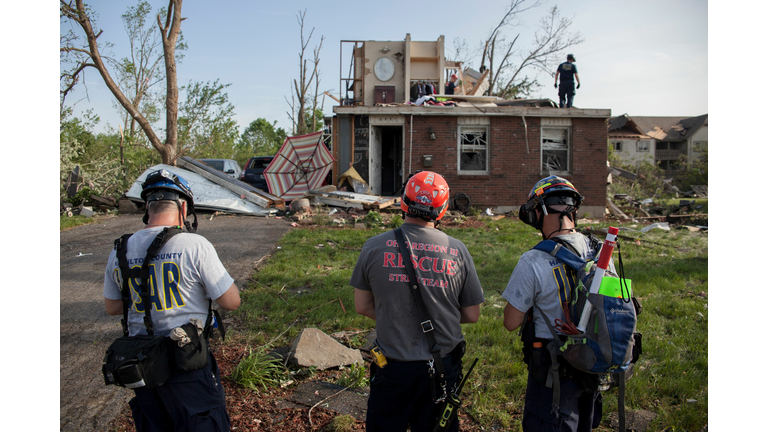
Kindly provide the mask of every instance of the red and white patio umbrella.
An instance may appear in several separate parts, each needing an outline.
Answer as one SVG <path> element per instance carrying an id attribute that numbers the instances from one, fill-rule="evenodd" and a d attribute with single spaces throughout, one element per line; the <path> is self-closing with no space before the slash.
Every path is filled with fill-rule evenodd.
<path id="1" fill-rule="evenodd" d="M 322 140 L 322 132 L 316 132 L 310 134 L 286 138 L 282 146 L 264 172 L 270 194 L 280 197 L 287 201 L 299 198 L 307 191 L 319 188 L 331 169 L 334 158 L 328 150 Z"/>

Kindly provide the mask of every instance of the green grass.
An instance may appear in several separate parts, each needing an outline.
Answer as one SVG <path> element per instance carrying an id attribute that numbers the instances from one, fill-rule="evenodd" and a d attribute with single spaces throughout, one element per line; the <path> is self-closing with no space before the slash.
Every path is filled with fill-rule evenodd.
<path id="1" fill-rule="evenodd" d="M 60 231 L 67 230 L 79 226 L 95 222 L 96 220 L 92 217 L 90 218 L 85 216 L 75 215 L 77 216 L 67 217 L 65 214 L 60 217 Z"/>
<path id="2" fill-rule="evenodd" d="M 708 238 L 706 233 L 674 229 L 670 231 L 653 230 L 644 234 L 624 228 L 620 233 L 637 239 L 619 238 L 626 276 L 632 279 L 634 292 L 645 308 L 639 318 L 638 330 L 643 333 L 643 354 L 627 387 L 626 405 L 628 410 L 645 409 L 659 414 L 648 430 L 701 430 L 707 423 L 708 399 L 708 319 L 707 304 L 708 282 Z M 304 228 L 292 230 L 279 243 L 280 248 L 271 258 L 266 267 L 257 272 L 243 294 L 243 305 L 237 312 L 247 324 L 249 341 L 257 345 L 272 342 L 277 346 L 289 344 L 304 327 L 316 327 L 326 332 L 373 329 L 375 322 L 355 313 L 353 290 L 348 284 L 361 247 L 368 238 L 384 231 L 381 227 L 366 230 L 323 228 Z M 486 297 L 478 323 L 462 325 L 468 343 L 467 359 L 480 359 L 464 391 L 464 409 L 487 428 L 495 426 L 508 430 L 520 430 L 527 374 L 521 351 L 522 345 L 516 332 L 510 333 L 502 326 L 505 301 L 500 297 L 520 255 L 541 239 L 533 229 L 517 220 L 506 218 L 498 221 L 487 221 L 483 228 L 453 228 L 444 230 L 465 243 L 473 257 Z M 607 432 L 608 415 L 616 409 L 616 389 L 606 393 L 602 429 Z M 593 229 L 607 228 L 607 223 L 592 224 Z"/>
<path id="3" fill-rule="evenodd" d="M 285 378 L 286 372 L 279 359 L 270 356 L 262 350 L 255 351 L 251 350 L 248 356 L 241 360 L 233 370 L 232 375 L 232 380 L 245 388 L 253 390 L 257 392 L 261 389 L 266 390 L 270 387 L 280 384 Z"/>

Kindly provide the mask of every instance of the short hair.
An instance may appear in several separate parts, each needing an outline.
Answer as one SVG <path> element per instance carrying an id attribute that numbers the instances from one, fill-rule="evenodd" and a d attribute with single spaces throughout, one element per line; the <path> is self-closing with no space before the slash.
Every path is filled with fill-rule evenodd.
<path id="1" fill-rule="evenodd" d="M 179 197 L 179 205 L 177 205 L 176 201 L 168 200 L 163 200 L 151 201 L 148 205 L 147 211 L 151 214 L 174 213 L 180 210 L 180 204 L 186 202 L 186 200 Z"/>

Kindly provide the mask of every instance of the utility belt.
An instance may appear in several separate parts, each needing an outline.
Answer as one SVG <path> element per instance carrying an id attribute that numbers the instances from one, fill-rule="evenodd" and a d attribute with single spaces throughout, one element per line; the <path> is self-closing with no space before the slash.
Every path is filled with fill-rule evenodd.
<path id="1" fill-rule="evenodd" d="M 466 342 L 462 341 L 447 355 L 442 357 L 442 360 L 446 361 L 450 359 L 454 366 L 458 364 L 463 357 L 465 352 Z M 374 362 L 379 368 L 384 367 L 388 363 L 397 363 L 418 362 L 422 363 L 424 362 L 429 363 L 430 360 L 399 360 L 390 358 L 386 358 L 384 366 L 377 362 L 374 355 Z"/>
<path id="2" fill-rule="evenodd" d="M 533 380 L 541 384 L 545 384 L 552 365 L 551 357 L 546 345 L 552 341 L 547 339 L 536 338 L 534 342 L 524 342 L 524 361 L 528 366 L 528 370 Z M 571 366 L 563 356 L 558 355 L 558 372 L 560 379 L 572 380 L 576 381 L 586 390 L 592 391 L 597 388 L 599 381 L 598 375 L 586 373 Z"/>
<path id="3" fill-rule="evenodd" d="M 204 325 L 200 319 L 191 319 L 189 323 L 173 329 L 168 337 L 155 335 L 151 315 L 150 291 L 147 286 L 149 279 L 149 271 L 148 264 L 170 238 L 182 231 L 177 228 L 165 228 L 158 235 L 147 250 L 147 255 L 141 268 L 130 268 L 126 257 L 128 234 L 115 241 L 115 247 L 121 272 L 122 284 L 123 318 L 121 322 L 123 330 L 123 336 L 114 341 L 105 353 L 102 371 L 106 385 L 116 385 L 128 388 L 153 388 L 163 385 L 176 373 L 201 369 L 208 365 L 209 351 L 208 340 L 216 323 L 221 335 L 225 338 L 225 329 L 217 311 L 213 311 L 209 300 L 208 316 Z M 139 292 L 145 307 L 144 323 L 147 331 L 146 335 L 129 336 L 128 325 L 128 313 L 132 300 L 129 287 L 131 279 L 138 280 Z"/>
<path id="4" fill-rule="evenodd" d="M 529 376 L 536 382 L 543 385 L 547 384 L 550 371 L 552 367 L 552 358 L 546 346 L 553 340 L 535 336 L 535 330 L 532 318 L 532 313 L 526 313 L 523 326 L 520 331 L 523 348 L 524 361 L 528 366 Z M 597 390 L 600 383 L 600 379 L 599 375 L 591 374 L 581 371 L 573 367 L 562 355 L 558 355 L 557 360 L 559 366 L 557 370 L 560 380 L 574 380 L 584 391 L 593 391 Z M 565 336 L 562 336 L 560 340 L 565 341 Z"/>
<path id="5" fill-rule="evenodd" d="M 202 334 L 202 326 L 191 322 L 173 330 L 171 336 L 146 335 L 126 336 L 120 337 L 112 343 L 105 353 L 102 369 L 106 385 L 116 385 L 128 388 L 154 388 L 164 384 L 176 373 L 201 369 L 207 366 L 209 361 L 209 346 L 207 338 Z"/>

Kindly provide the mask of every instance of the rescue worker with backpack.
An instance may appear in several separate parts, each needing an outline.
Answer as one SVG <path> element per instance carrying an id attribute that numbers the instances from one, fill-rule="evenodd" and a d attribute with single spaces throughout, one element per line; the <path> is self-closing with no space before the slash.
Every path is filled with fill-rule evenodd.
<path id="1" fill-rule="evenodd" d="M 639 342 L 634 353 L 636 321 L 635 302 L 620 299 L 613 299 L 621 305 L 617 319 L 622 320 L 622 333 L 607 335 L 606 313 L 598 307 L 593 308 L 587 332 L 576 329 L 585 301 L 597 302 L 598 295 L 588 297 L 579 281 L 589 273 L 582 268 L 596 260 L 602 243 L 596 238 L 576 232 L 576 213 L 584 198 L 568 180 L 553 175 L 537 181 L 529 194 L 527 202 L 520 207 L 519 219 L 540 231 L 544 240 L 521 256 L 502 295 L 508 303 L 504 310 L 504 327 L 511 332 L 521 327 L 524 360 L 528 367 L 528 377 L 522 426 L 524 431 L 589 431 L 598 426 L 602 417 L 602 397 L 599 391 L 609 389 L 608 373 L 624 371 L 639 352 Z M 623 427 L 623 389 L 622 385 L 620 413 Z M 606 274 L 615 274 L 612 261 Z M 616 354 L 603 364 L 606 357 L 611 357 L 611 343 Z M 604 338 L 620 340 L 604 343 Z M 592 330 L 596 333 L 599 326 L 601 334 L 589 334 Z"/>
<path id="2" fill-rule="evenodd" d="M 187 182 L 181 177 L 163 169 L 149 174 L 142 187 L 141 197 L 146 203 L 145 228 L 117 239 L 105 270 L 104 291 L 106 312 L 111 315 L 123 315 L 122 321 L 124 336 L 116 340 L 107 351 L 103 370 L 106 383 L 132 388 L 136 395 L 129 402 L 137 431 L 229 431 L 230 420 L 226 410 L 224 391 L 216 361 L 209 349 L 208 340 L 215 325 L 224 337 L 223 323 L 212 308 L 212 299 L 223 309 L 234 310 L 240 306 L 239 290 L 221 262 L 212 244 L 202 236 L 195 234 L 197 223 L 192 192 Z M 188 213 L 195 217 L 192 225 L 187 221 Z M 188 233 L 183 233 L 181 226 L 186 226 Z"/>

